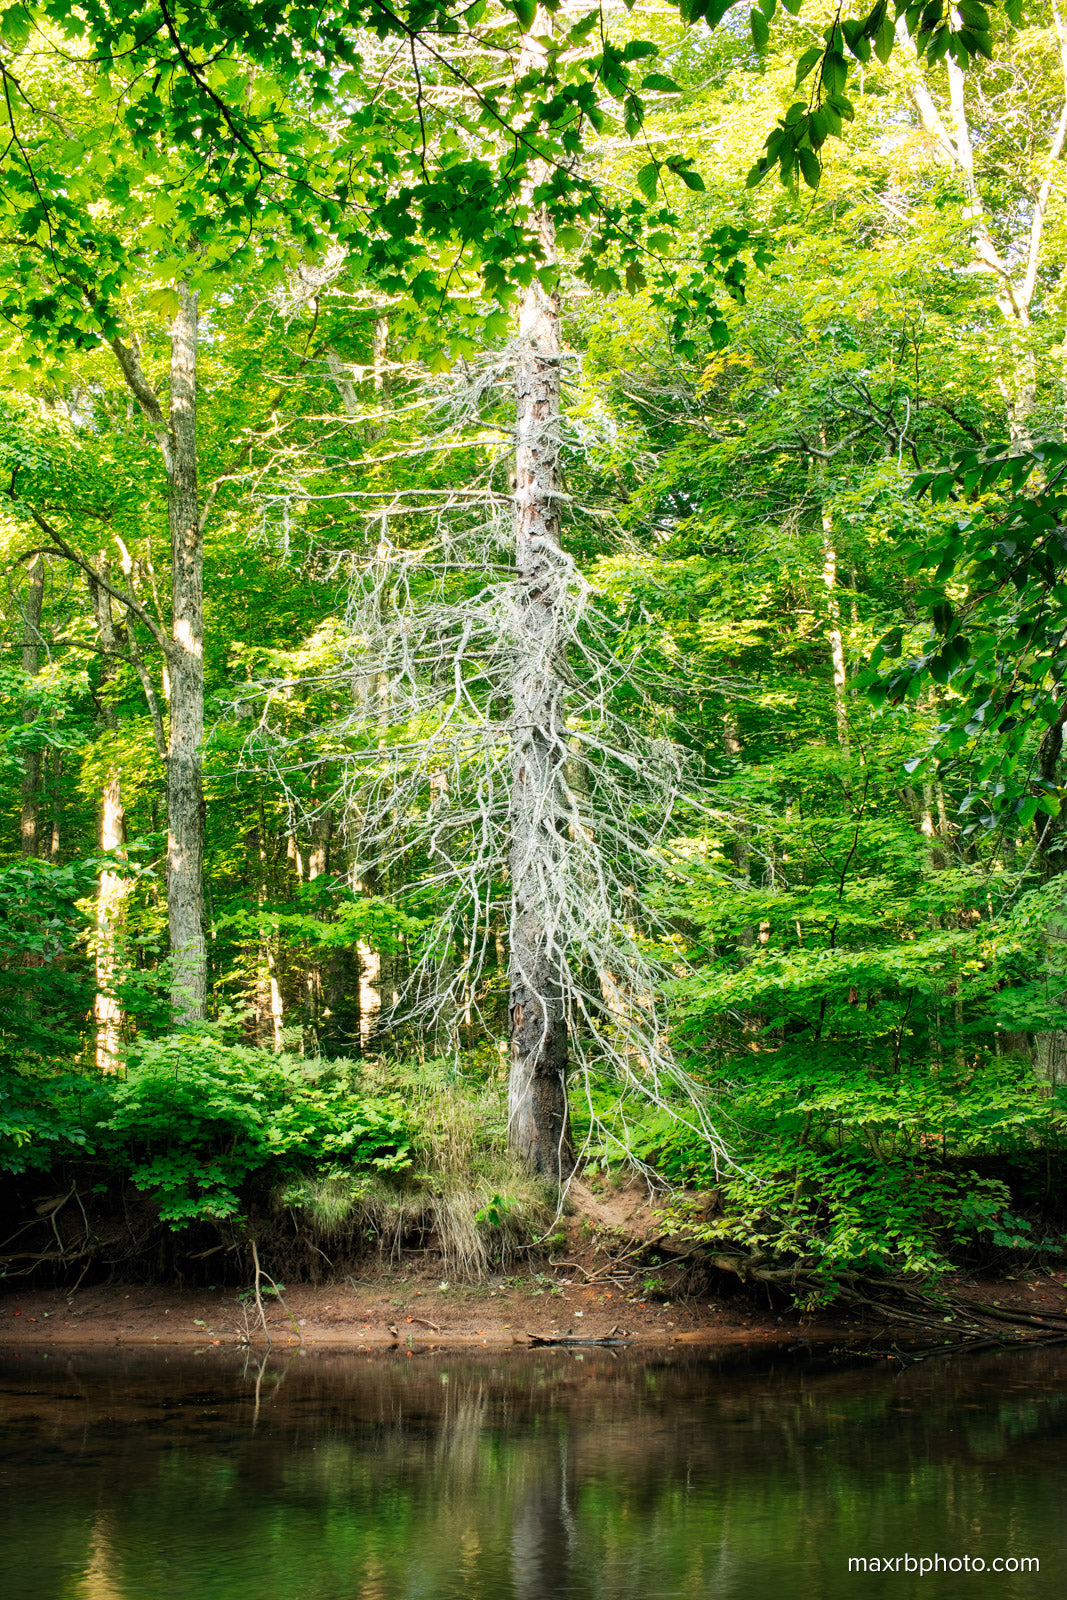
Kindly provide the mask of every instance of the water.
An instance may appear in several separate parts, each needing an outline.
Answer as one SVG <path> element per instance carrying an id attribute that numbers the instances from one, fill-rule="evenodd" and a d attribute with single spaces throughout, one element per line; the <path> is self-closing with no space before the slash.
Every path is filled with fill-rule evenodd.
<path id="1" fill-rule="evenodd" d="M 469 1356 L 286 1355 L 263 1362 L 231 1354 L 28 1354 L 0 1359 L 0 1594 L 4 1600 L 608 1600 L 839 1600 L 887 1596 L 1060 1598 L 1067 1573 L 1067 1352 L 1052 1349 L 892 1368 L 886 1362 L 838 1365 L 805 1357 L 669 1359 L 603 1351 Z M 985 1559 L 987 1572 L 848 1571 L 848 1559 Z M 1038 1559 L 1040 1572 L 992 1572 L 992 1561 Z"/>

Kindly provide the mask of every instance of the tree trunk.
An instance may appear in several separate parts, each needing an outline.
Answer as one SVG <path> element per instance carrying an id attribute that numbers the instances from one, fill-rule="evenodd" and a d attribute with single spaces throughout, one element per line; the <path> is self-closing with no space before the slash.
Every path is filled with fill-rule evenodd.
<path id="1" fill-rule="evenodd" d="M 63 750 L 54 747 L 51 754 L 49 780 L 50 824 L 48 835 L 48 857 L 52 865 L 58 865 L 60 859 L 63 809 L 62 781 L 63 777 Z"/>
<path id="2" fill-rule="evenodd" d="M 45 568 L 43 555 L 36 555 L 27 570 L 27 587 L 22 634 L 22 671 L 28 679 L 36 677 L 40 669 L 40 650 Z M 24 751 L 21 784 L 20 848 L 22 858 L 36 857 L 39 852 L 39 821 L 41 766 L 41 752 L 39 748 L 28 748 Z M 21 717 L 24 723 L 37 721 L 37 708 L 29 696 L 24 696 Z"/>
<path id="3" fill-rule="evenodd" d="M 114 990 L 118 967 L 118 939 L 124 919 L 128 885 L 124 875 L 109 869 L 101 873 L 98 887 L 96 929 L 96 977 L 97 989 L 94 1005 L 94 1017 L 96 1025 L 96 1063 L 100 1072 L 111 1073 L 119 1069 L 122 1025 L 122 1011 Z M 103 786 L 101 830 L 102 850 L 120 854 L 126 845 L 125 813 L 121 797 L 121 778 L 118 769 L 112 767 Z"/>
<path id="4" fill-rule="evenodd" d="M 828 512 L 824 508 L 822 515 L 823 584 L 827 592 L 827 609 L 828 631 L 833 679 L 834 701 L 838 743 L 843 753 L 848 754 L 850 749 L 846 691 L 846 668 L 837 585 L 837 551 L 834 541 L 832 521 Z"/>
<path id="5" fill-rule="evenodd" d="M 567 1030 L 559 968 L 565 954 L 556 945 L 551 925 L 567 825 L 564 769 L 567 757 L 564 687 L 561 675 L 560 600 L 565 577 L 561 554 L 559 502 L 562 491 L 559 452 L 561 342 L 558 299 L 535 279 L 525 294 L 520 311 L 520 345 L 516 383 L 516 563 L 509 862 L 511 882 L 509 996 L 510 1050 L 508 1131 L 510 1147 L 544 1176 L 559 1183 L 573 1171 L 566 1092 Z M 542 212 L 538 227 L 546 261 L 555 261 L 554 230 Z"/>
<path id="6" fill-rule="evenodd" d="M 198 295 L 183 286 L 180 290 L 180 310 L 171 329 L 169 511 L 172 566 L 172 649 L 170 663 L 170 723 L 167 768 L 168 833 L 167 870 L 168 923 L 173 964 L 172 999 L 176 1020 L 189 1023 L 206 1015 L 207 961 L 203 924 L 203 889 L 204 811 L 201 762 L 204 716 L 203 635 L 203 549 L 197 489 L 196 366 L 198 331 Z"/>
<path id="7" fill-rule="evenodd" d="M 1031 309 L 1042 261 L 1045 224 L 1054 186 L 1054 169 L 1067 148 L 1067 28 L 1056 4 L 1052 5 L 1052 19 L 1058 45 L 1064 98 L 1043 162 L 1046 172 L 1036 194 L 1009 195 L 1005 211 L 1023 223 L 1026 233 L 1009 241 L 1009 248 L 1001 253 L 995 242 L 977 182 L 972 141 L 965 100 L 966 74 L 950 54 L 944 62 L 949 90 L 951 128 L 940 113 L 918 63 L 918 56 L 902 16 L 897 23 L 897 36 L 916 66 L 912 94 L 922 127 L 936 139 L 942 154 L 961 174 L 968 199 L 975 268 L 991 277 L 995 300 L 1011 332 L 1013 371 L 1010 378 L 997 379 L 1006 404 L 1009 435 L 1016 452 L 1031 447 L 1033 419 L 1037 400 L 1037 366 L 1031 339 Z"/>
<path id="8" fill-rule="evenodd" d="M 196 377 L 199 295 L 183 284 L 178 287 L 179 310 L 172 325 L 168 417 L 140 366 L 136 340 L 131 348 L 116 336 L 110 343 L 127 384 L 150 425 L 166 467 L 171 554 L 172 626 L 169 640 L 162 636 L 142 610 L 136 612 L 164 651 L 164 686 L 168 690 L 169 732 L 166 757 L 168 825 L 167 874 L 168 927 L 172 966 L 171 997 L 175 1021 L 186 1024 L 206 1014 L 207 954 L 203 926 L 204 813 L 201 762 L 204 715 L 203 643 L 203 541 L 197 487 Z M 147 674 L 141 672 L 131 623 L 131 653 L 154 711 L 154 700 Z M 137 610 L 127 598 L 127 610 Z"/>
<path id="9" fill-rule="evenodd" d="M 96 924 L 96 993 L 94 1003 L 97 1069 L 106 1074 L 119 1069 L 123 1017 L 120 1005 L 114 991 L 119 962 L 118 945 L 125 914 L 129 885 L 123 873 L 107 869 L 100 874 L 97 897 Z M 119 766 L 110 764 L 103 784 L 100 840 L 103 851 L 121 855 L 126 846 L 126 825 Z M 114 651 L 117 643 L 109 596 L 95 583 L 92 592 L 100 639 L 105 651 Z M 117 716 L 105 698 L 107 683 L 112 671 L 109 656 L 105 656 L 100 682 L 102 720 L 108 733 L 116 732 Z M 101 570 L 107 575 L 107 564 L 101 558 Z"/>
<path id="10" fill-rule="evenodd" d="M 826 484 L 820 481 L 820 514 L 822 555 L 823 559 L 822 578 L 827 597 L 828 640 L 832 671 L 835 715 L 838 743 L 845 756 L 850 753 L 846 690 L 847 683 L 837 574 L 838 560 L 832 517 L 826 503 Z M 815 467 L 819 480 L 826 480 L 826 461 Z M 825 453 L 827 446 L 826 432 L 821 430 L 821 443 Z"/>

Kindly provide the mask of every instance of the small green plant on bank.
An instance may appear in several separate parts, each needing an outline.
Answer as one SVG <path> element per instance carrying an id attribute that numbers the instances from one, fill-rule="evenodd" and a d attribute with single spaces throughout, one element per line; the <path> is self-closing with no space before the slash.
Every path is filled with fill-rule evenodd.
<path id="1" fill-rule="evenodd" d="M 498 1228 L 502 1226 L 509 1213 L 515 1209 L 516 1202 L 505 1195 L 493 1193 L 483 1206 L 475 1213 L 475 1222 L 486 1223 L 491 1227 Z"/>

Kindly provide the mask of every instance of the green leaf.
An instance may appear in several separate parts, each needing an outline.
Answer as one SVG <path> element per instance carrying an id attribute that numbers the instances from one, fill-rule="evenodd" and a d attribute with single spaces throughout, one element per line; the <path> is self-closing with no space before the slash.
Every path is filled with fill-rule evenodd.
<path id="1" fill-rule="evenodd" d="M 942 24 L 933 32 L 927 45 L 926 54 L 930 63 L 934 64 L 942 59 L 947 52 L 952 36 L 947 24 Z M 965 29 L 956 36 L 963 42 Z"/>
<path id="2" fill-rule="evenodd" d="M 808 118 L 807 131 L 808 138 L 813 150 L 818 151 L 824 142 L 830 131 L 829 117 L 824 107 L 820 107 Z"/>
<path id="3" fill-rule="evenodd" d="M 649 202 L 653 201 L 656 196 L 659 180 L 659 165 L 654 161 L 647 164 L 639 170 L 636 176 L 636 181 L 640 191 Z"/>
<path id="4" fill-rule="evenodd" d="M 635 39 L 628 42 L 623 49 L 622 60 L 628 62 L 649 58 L 658 55 L 658 47 L 650 41 L 646 40 Z"/>
<path id="5" fill-rule="evenodd" d="M 716 27 L 735 2 L 734 0 L 711 0 L 711 3 L 701 12 L 710 29 Z"/>
<path id="6" fill-rule="evenodd" d="M 826 54 L 823 72 L 823 84 L 828 94 L 832 96 L 838 96 L 843 90 L 846 84 L 848 70 L 846 60 L 842 53 L 836 50 L 830 50 Z"/>
<path id="7" fill-rule="evenodd" d="M 506 6 L 516 17 L 524 33 L 529 33 L 536 17 L 537 0 L 506 0 Z"/>
<path id="8" fill-rule="evenodd" d="M 705 185 L 699 173 L 689 167 L 681 167 L 672 169 L 690 191 L 705 192 Z"/>
<path id="9" fill-rule="evenodd" d="M 13 51 L 19 51 L 25 44 L 30 36 L 32 25 L 30 14 L 23 5 L 17 4 L 8 8 L 0 17 L 0 38 Z"/>
<path id="10" fill-rule="evenodd" d="M 816 45 L 810 47 L 803 52 L 797 63 L 795 81 L 795 86 L 799 86 L 821 59 L 823 54 L 823 46 Z"/>
<path id="11" fill-rule="evenodd" d="M 886 64 L 891 56 L 895 41 L 895 25 L 887 14 L 882 20 L 879 26 L 875 37 L 874 46 L 876 56 L 882 64 Z"/>
<path id="12" fill-rule="evenodd" d="M 797 156 L 801 172 L 805 182 L 810 189 L 817 190 L 821 176 L 821 165 L 819 159 L 814 150 L 801 146 L 797 152 Z"/>
<path id="13" fill-rule="evenodd" d="M 642 88 L 664 93 L 679 94 L 683 92 L 681 88 L 672 78 L 660 73 L 650 73 L 643 78 Z"/>
<path id="14" fill-rule="evenodd" d="M 180 306 L 180 302 L 177 292 L 172 288 L 163 287 L 150 292 L 146 297 L 146 303 L 149 309 L 162 318 L 170 320 L 176 316 Z"/>
<path id="15" fill-rule="evenodd" d="M 765 50 L 769 41 L 769 25 L 766 18 L 759 9 L 753 8 L 750 13 L 750 29 L 757 52 L 762 54 Z"/>

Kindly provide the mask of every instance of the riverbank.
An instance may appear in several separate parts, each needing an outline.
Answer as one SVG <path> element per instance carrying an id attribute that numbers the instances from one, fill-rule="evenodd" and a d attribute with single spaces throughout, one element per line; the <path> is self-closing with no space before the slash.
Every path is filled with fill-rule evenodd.
<path id="1" fill-rule="evenodd" d="M 237 1294 L 232 1288 L 183 1290 L 165 1286 L 118 1285 L 83 1288 L 72 1294 L 56 1289 L 0 1292 L 0 1345 L 152 1344 L 190 1346 L 265 1345 L 268 1336 L 274 1344 L 355 1348 L 526 1346 L 560 1339 L 633 1341 L 644 1345 L 711 1344 L 837 1336 L 847 1331 L 837 1326 L 824 1332 L 818 1319 L 759 1311 L 743 1299 L 718 1302 L 689 1298 L 682 1302 L 633 1298 L 610 1286 L 580 1282 L 557 1273 L 493 1279 L 482 1285 L 452 1284 L 435 1276 L 399 1271 L 369 1278 L 284 1289 L 284 1304 L 269 1293 L 262 1298 L 262 1315 L 250 1293 Z"/>
<path id="2" fill-rule="evenodd" d="M 0 1346 L 159 1345 L 212 1348 L 267 1345 L 376 1349 L 525 1347 L 554 1342 L 609 1340 L 648 1347 L 834 1343 L 885 1345 L 901 1340 L 901 1324 L 876 1317 L 852 1320 L 830 1312 L 774 1311 L 741 1294 L 719 1297 L 689 1293 L 676 1300 L 656 1298 L 556 1270 L 493 1278 L 481 1285 L 457 1284 L 401 1265 L 395 1270 L 323 1284 L 285 1287 L 282 1299 L 264 1291 L 259 1308 L 252 1292 L 223 1288 L 186 1289 L 170 1285 L 108 1285 L 71 1290 L 10 1288 L 0 1290 Z M 995 1281 L 956 1277 L 944 1287 L 956 1295 L 1034 1318 L 1062 1317 L 1067 1308 L 1064 1273 L 1040 1271 Z"/>

